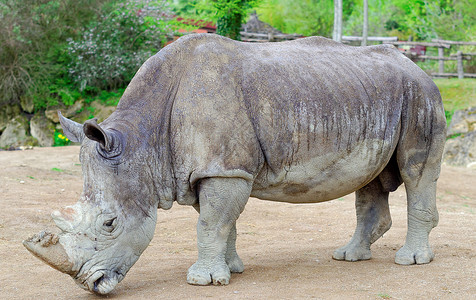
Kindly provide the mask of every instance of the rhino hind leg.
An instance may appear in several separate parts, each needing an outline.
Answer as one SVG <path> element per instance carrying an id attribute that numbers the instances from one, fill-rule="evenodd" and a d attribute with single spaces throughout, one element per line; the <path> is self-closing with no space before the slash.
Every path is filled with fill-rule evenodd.
<path id="1" fill-rule="evenodd" d="M 395 262 L 402 265 L 425 264 L 433 260 L 434 254 L 429 244 L 429 233 L 438 223 L 438 213 L 436 205 L 436 185 L 440 174 L 441 160 L 446 139 L 446 122 L 440 96 L 434 99 L 426 97 L 417 98 L 419 107 L 413 108 L 419 110 L 419 114 L 425 116 L 424 120 L 416 118 L 410 120 L 404 133 L 400 139 L 397 149 L 397 159 L 400 173 L 405 186 L 407 198 L 407 234 L 404 246 L 396 253 Z M 430 101 L 436 105 L 427 105 Z"/>
<path id="2" fill-rule="evenodd" d="M 414 168 L 402 172 L 405 184 L 407 199 L 407 234 L 404 246 L 396 253 L 395 262 L 402 265 L 421 264 L 425 264 L 430 262 L 434 259 L 434 254 L 429 244 L 429 234 L 432 229 L 437 226 L 439 217 L 436 205 L 436 181 L 439 175 L 439 163 L 431 164 L 428 160 L 424 169 L 418 170 Z"/>
<path id="3" fill-rule="evenodd" d="M 348 244 L 336 250 L 333 254 L 333 258 L 337 260 L 355 261 L 362 260 L 367 260 L 371 258 L 370 246 L 390 228 L 392 223 L 389 209 L 388 200 L 389 192 L 384 189 L 379 179 L 380 178 L 376 178 L 366 186 L 355 192 L 356 200 L 355 204 L 356 208 L 357 224 L 354 234 Z"/>
<path id="4" fill-rule="evenodd" d="M 243 210 L 251 192 L 251 184 L 243 179 L 239 178 L 205 178 L 199 184 L 199 209 L 200 215 L 198 220 L 197 229 L 198 259 L 196 263 L 189 268 L 187 276 L 187 283 L 197 285 L 207 285 L 211 283 L 215 285 L 224 285 L 228 284 L 233 271 L 239 272 L 243 271 L 243 265 L 236 253 L 235 245 L 236 237 L 236 221 Z"/>

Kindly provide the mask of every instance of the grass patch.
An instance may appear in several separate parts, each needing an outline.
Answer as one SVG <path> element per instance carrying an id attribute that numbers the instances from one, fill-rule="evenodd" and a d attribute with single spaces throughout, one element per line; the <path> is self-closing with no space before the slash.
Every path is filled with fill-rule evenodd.
<path id="1" fill-rule="evenodd" d="M 54 171 L 59 172 L 64 172 L 64 170 L 63 170 L 55 167 L 50 170 Z"/>
<path id="2" fill-rule="evenodd" d="M 476 79 L 458 79 L 452 78 L 450 79 L 434 79 L 435 84 L 437 85 L 440 91 L 443 100 L 447 121 L 449 125 L 449 123 L 455 111 L 468 108 L 476 105 Z"/>

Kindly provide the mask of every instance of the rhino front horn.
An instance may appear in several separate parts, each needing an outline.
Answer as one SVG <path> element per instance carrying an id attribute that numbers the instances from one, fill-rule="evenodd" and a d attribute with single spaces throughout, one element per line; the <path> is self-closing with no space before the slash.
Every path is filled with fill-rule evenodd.
<path id="1" fill-rule="evenodd" d="M 59 242 L 59 237 L 55 234 L 45 231 L 39 233 L 24 241 L 23 240 L 23 245 L 34 255 L 52 267 L 64 273 L 68 274 L 72 276 L 75 275 L 73 271 L 73 264 L 70 260 L 63 246 Z"/>

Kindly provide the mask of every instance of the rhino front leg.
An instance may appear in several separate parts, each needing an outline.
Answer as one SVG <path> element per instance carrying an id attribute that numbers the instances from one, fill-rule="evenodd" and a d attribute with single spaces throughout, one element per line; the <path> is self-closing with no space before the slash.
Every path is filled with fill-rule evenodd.
<path id="1" fill-rule="evenodd" d="M 241 259 L 237 256 L 235 247 L 236 233 L 236 221 L 243 210 L 251 192 L 251 183 L 239 178 L 208 178 L 201 181 L 199 187 L 199 209 L 200 215 L 198 220 L 197 229 L 198 259 L 196 263 L 189 268 L 187 278 L 187 283 L 198 285 L 206 285 L 210 283 L 217 285 L 225 285 L 229 283 L 231 270 L 236 271 L 240 269 L 240 266 L 235 266 L 237 257 L 242 266 Z"/>
<path id="2" fill-rule="evenodd" d="M 356 203 L 355 201 L 357 220 L 357 225 L 353 236 L 348 244 L 336 250 L 333 254 L 333 258 L 337 260 L 355 261 L 362 260 L 367 260 L 371 258 L 370 246 L 388 230 L 391 226 L 391 219 L 388 202 L 389 193 L 384 191 L 378 177 L 370 183 L 356 192 Z"/>
<path id="3" fill-rule="evenodd" d="M 228 237 L 227 244 L 227 248 L 225 256 L 225 260 L 229 268 L 231 273 L 242 273 L 244 270 L 244 265 L 236 250 L 236 238 L 237 234 L 236 225 L 236 221 L 235 221 Z M 193 206 L 200 214 L 200 206 L 201 205 L 197 204 Z"/>

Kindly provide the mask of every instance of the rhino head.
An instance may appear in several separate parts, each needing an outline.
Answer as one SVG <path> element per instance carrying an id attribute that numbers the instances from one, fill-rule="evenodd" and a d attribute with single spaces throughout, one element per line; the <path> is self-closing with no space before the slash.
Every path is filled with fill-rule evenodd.
<path id="1" fill-rule="evenodd" d="M 157 214 L 157 202 L 151 182 L 151 168 L 146 161 L 145 151 L 141 151 L 138 141 L 134 141 L 125 130 L 98 125 L 96 120 L 88 120 L 83 125 L 65 118 L 59 113 L 63 131 L 70 140 L 81 143 L 80 157 L 84 182 L 83 191 L 78 202 L 52 214 L 53 219 L 59 229 L 59 233 L 42 232 L 23 242 L 24 246 L 35 255 L 54 268 L 71 276 L 84 289 L 100 294 L 107 294 L 119 283 L 149 244 L 154 234 Z"/>

